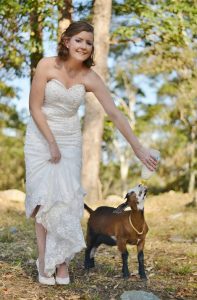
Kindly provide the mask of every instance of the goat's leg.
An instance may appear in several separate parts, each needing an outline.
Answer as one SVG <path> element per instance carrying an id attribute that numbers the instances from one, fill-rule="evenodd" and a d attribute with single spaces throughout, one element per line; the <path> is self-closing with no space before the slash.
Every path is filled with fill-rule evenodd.
<path id="1" fill-rule="evenodd" d="M 86 239 L 87 243 L 87 247 L 85 251 L 85 256 L 84 265 L 85 269 L 89 269 L 94 267 L 95 266 L 94 259 L 94 255 L 96 251 L 96 247 L 95 244 L 97 237 L 88 227 L 87 233 L 87 237 Z"/>
<path id="2" fill-rule="evenodd" d="M 85 258 L 84 265 L 85 269 L 89 269 L 95 267 L 94 259 L 94 255 L 92 258 L 91 256 L 91 250 L 92 252 L 93 248 L 87 248 L 85 251 Z"/>
<path id="3" fill-rule="evenodd" d="M 145 241 L 146 240 L 142 240 L 137 246 L 138 258 L 139 274 L 141 279 L 146 280 L 147 280 L 147 277 L 145 272 L 144 263 L 144 254 L 143 252 Z"/>
<path id="4" fill-rule="evenodd" d="M 128 278 L 130 275 L 130 273 L 128 267 L 128 252 L 126 249 L 126 251 L 122 253 L 122 260 L 123 264 L 122 269 L 123 276 L 124 278 Z"/>
<path id="5" fill-rule="evenodd" d="M 122 240 L 118 240 L 117 243 L 118 248 L 121 253 L 122 259 L 122 264 L 123 262 L 122 268 L 123 278 L 128 278 L 130 275 L 128 267 L 128 252 L 126 246 L 126 242 Z"/>
<path id="6" fill-rule="evenodd" d="M 102 235 L 95 235 L 91 237 L 91 241 L 89 243 L 89 247 L 86 249 L 85 254 L 85 266 L 86 268 L 91 268 L 95 266 L 94 261 L 94 257 L 97 250 L 100 245 L 104 242 L 103 237 Z M 86 266 L 87 264 L 89 266 L 87 267 Z"/>

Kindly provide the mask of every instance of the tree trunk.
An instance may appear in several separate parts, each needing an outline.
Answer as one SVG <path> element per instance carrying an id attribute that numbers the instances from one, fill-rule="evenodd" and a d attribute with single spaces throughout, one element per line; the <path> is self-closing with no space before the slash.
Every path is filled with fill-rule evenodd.
<path id="1" fill-rule="evenodd" d="M 33 9 L 30 14 L 30 27 L 31 31 L 30 36 L 31 49 L 30 58 L 30 72 L 31 82 L 37 65 L 39 61 L 43 56 L 43 45 L 42 40 L 43 42 L 42 25 L 42 20 L 40 15 L 39 14 L 39 1 L 35 1 L 33 7 Z"/>
<path id="2" fill-rule="evenodd" d="M 59 16 L 58 33 L 58 41 L 61 36 L 61 35 L 66 29 L 70 24 L 72 21 L 72 15 L 73 9 L 72 4 L 72 0 L 64 0 L 59 2 L 58 3 L 58 12 Z"/>
<path id="3" fill-rule="evenodd" d="M 135 88 L 134 84 L 132 84 L 133 78 L 128 78 L 128 76 L 126 74 L 125 70 L 123 70 L 122 75 L 125 89 L 127 97 L 129 101 L 128 112 L 129 120 L 128 120 L 132 129 L 134 130 L 136 122 L 135 114 L 134 112 L 134 108 L 136 104 L 136 95 L 135 97 L 136 87 Z"/>
<path id="4" fill-rule="evenodd" d="M 120 176 L 122 193 L 123 197 L 126 193 L 128 188 L 127 181 L 129 169 L 129 165 L 132 155 L 133 155 L 131 149 L 130 145 L 127 143 L 124 147 L 121 147 L 122 141 L 119 136 L 118 138 L 113 141 L 114 149 L 115 151 L 117 156 L 120 163 Z M 136 103 L 136 99 L 135 94 L 136 89 L 134 85 L 132 83 L 132 79 L 129 79 L 126 73 L 126 70 L 122 70 L 121 75 L 123 79 L 124 86 L 128 100 L 128 106 L 127 104 L 123 99 L 119 99 L 120 105 L 121 105 L 128 116 L 128 121 L 132 129 L 134 130 L 136 122 L 135 114 L 134 111 L 134 107 Z"/>
<path id="5" fill-rule="evenodd" d="M 127 145 L 126 148 L 121 147 L 121 145 L 120 145 L 122 141 L 117 139 L 114 139 L 113 143 L 115 152 L 117 156 L 120 163 L 120 176 L 121 184 L 122 196 L 124 197 L 126 193 L 128 188 L 127 183 L 128 174 L 129 168 L 129 161 L 131 157 L 131 152 L 130 147 L 129 149 Z"/>
<path id="6" fill-rule="evenodd" d="M 101 187 L 99 179 L 99 171 L 101 152 L 101 146 L 103 131 L 104 111 L 100 104 L 93 94 L 88 94 L 86 100 L 86 111 L 84 119 L 83 134 L 83 162 L 82 177 L 83 185 L 87 193 L 87 202 L 91 203 L 102 198 Z M 109 33 L 111 14 L 111 0 L 95 0 L 94 5 L 94 14 L 93 18 L 94 30 L 95 59 L 96 66 L 94 68 L 97 73 L 106 81 L 107 77 L 107 59 L 109 48 Z"/>
<path id="7" fill-rule="evenodd" d="M 195 207 L 196 207 L 197 203 L 197 199 L 196 182 L 196 177 L 197 173 L 196 166 L 196 145 L 197 129 L 196 124 L 194 124 L 192 125 L 191 134 L 191 139 L 190 158 L 190 177 L 189 182 L 188 191 L 192 198 L 192 206 Z M 195 121 L 195 118 L 194 119 Z"/>

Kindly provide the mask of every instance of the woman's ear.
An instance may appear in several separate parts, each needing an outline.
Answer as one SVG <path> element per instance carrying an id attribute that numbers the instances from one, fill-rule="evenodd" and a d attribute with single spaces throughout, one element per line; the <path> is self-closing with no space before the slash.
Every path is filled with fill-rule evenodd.
<path id="1" fill-rule="evenodd" d="M 67 38 L 64 39 L 64 45 L 67 47 L 65 48 L 69 48 L 69 39 Z"/>

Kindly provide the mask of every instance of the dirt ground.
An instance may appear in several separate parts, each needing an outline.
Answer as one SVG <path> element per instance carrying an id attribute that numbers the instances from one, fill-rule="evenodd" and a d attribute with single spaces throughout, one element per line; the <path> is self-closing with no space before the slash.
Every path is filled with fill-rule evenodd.
<path id="1" fill-rule="evenodd" d="M 23 204 L 16 202 L 7 202 L 2 199 L 0 201 L 0 299 L 10 300 L 15 299 L 20 300 L 24 299 L 33 300 L 41 299 L 43 300 L 56 299 L 60 300 L 67 299 L 73 300 L 77 299 L 90 300 L 117 300 L 124 291 L 135 290 L 142 290 L 152 292 L 161 299 L 197 299 L 197 210 L 193 208 L 186 208 L 185 204 L 191 201 L 188 194 L 175 193 L 174 191 L 157 196 L 148 196 L 145 205 L 145 215 L 149 228 L 145 248 L 145 260 L 146 270 L 149 280 L 146 282 L 141 281 L 137 274 L 137 264 L 136 247 L 130 245 L 128 248 L 130 254 L 129 259 L 129 267 L 131 272 L 131 276 L 128 280 L 124 280 L 121 275 L 121 259 L 116 247 L 101 246 L 96 255 L 96 267 L 89 272 L 85 271 L 83 265 L 84 251 L 76 255 L 75 259 L 71 262 L 70 269 L 71 284 L 68 286 L 46 286 L 40 285 L 37 281 L 37 273 L 35 265 L 35 261 L 37 257 L 37 252 L 35 244 L 34 220 L 26 220 Z M 88 214 L 85 214 L 82 224 L 85 233 Z M 101 205 L 101 203 L 96 203 L 95 207 Z M 114 207 L 118 203 L 114 203 Z"/>

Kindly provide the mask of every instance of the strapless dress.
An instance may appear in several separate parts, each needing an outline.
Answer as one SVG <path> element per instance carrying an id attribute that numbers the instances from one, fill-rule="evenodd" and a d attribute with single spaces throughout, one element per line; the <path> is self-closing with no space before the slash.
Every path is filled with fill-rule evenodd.
<path id="1" fill-rule="evenodd" d="M 84 207 L 83 198 L 85 193 L 81 185 L 82 147 L 82 138 L 80 120 L 78 116 L 78 109 L 84 102 L 86 90 L 83 84 L 77 84 L 67 89 L 59 80 L 52 79 L 46 83 L 44 101 L 42 108 L 43 113 L 60 149 L 61 155 L 60 161 L 56 164 L 50 162 L 50 153 L 48 143 L 38 128 L 32 117 L 30 117 L 27 127 L 24 147 L 26 171 L 26 194 L 25 205 L 27 219 L 31 216 L 35 208 L 39 205 L 41 206 L 36 215 L 36 221 L 44 226 L 47 231 L 46 241 L 45 262 L 45 272 L 50 276 L 55 272 L 56 266 L 64 262 L 69 262 L 77 252 L 86 247 L 80 222 L 83 215 Z"/>

